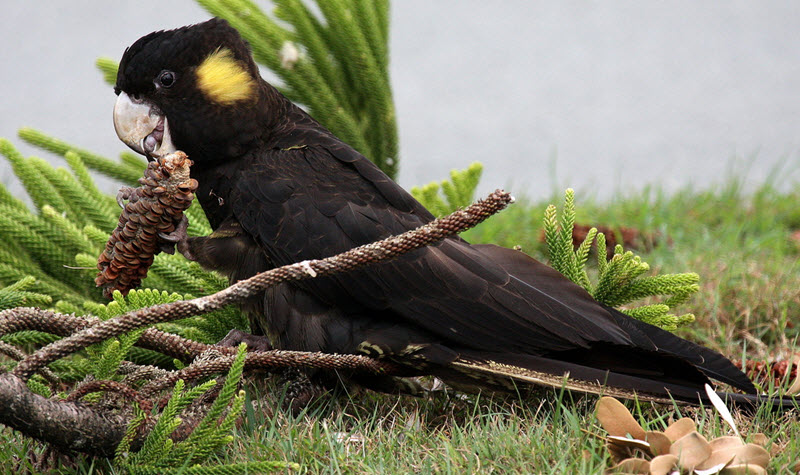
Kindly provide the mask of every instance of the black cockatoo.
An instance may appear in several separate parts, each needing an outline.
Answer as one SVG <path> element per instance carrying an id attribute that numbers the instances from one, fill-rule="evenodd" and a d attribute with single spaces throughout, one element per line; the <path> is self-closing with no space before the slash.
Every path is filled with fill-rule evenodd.
<path id="1" fill-rule="evenodd" d="M 457 236 L 382 264 L 369 266 L 357 271 L 275 287 L 244 305 L 255 331 L 269 336 L 274 346 L 283 349 L 363 354 L 390 360 L 420 374 L 432 374 L 454 384 L 505 389 L 528 383 L 598 393 L 655 400 L 696 402 L 705 399 L 704 385 L 712 378 L 745 392 L 729 396 L 735 401 L 757 400 L 756 387 L 724 356 L 595 302 L 581 287 L 521 252 L 492 245 L 472 245 Z M 208 237 L 187 238 L 182 230 L 172 237 L 186 256 L 237 281 L 273 267 L 310 259 L 319 259 L 417 227 L 434 219 L 430 212 L 366 158 L 331 133 L 261 78 L 246 41 L 225 20 L 213 19 L 203 23 L 144 36 L 126 50 L 120 64 L 115 90 L 114 124 L 119 138 L 134 150 L 151 157 L 181 149 L 195 162 L 190 173 L 200 183 L 196 194 L 214 230 Z M 385 389 L 378 377 L 365 385 Z"/>

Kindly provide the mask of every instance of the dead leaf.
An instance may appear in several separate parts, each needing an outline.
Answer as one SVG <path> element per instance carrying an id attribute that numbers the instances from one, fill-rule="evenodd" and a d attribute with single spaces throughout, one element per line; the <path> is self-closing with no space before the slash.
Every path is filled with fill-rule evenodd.
<path id="1" fill-rule="evenodd" d="M 755 444 L 749 443 L 735 451 L 734 465 L 742 464 L 757 465 L 765 468 L 769 464 L 770 456 L 766 449 Z"/>
<path id="2" fill-rule="evenodd" d="M 664 433 L 660 432 L 648 431 L 645 435 L 645 441 L 650 444 L 650 452 L 655 456 L 666 454 L 668 455 L 672 442 Z"/>
<path id="3" fill-rule="evenodd" d="M 618 464 L 611 468 L 614 473 L 620 472 L 639 474 L 650 474 L 650 462 L 644 459 L 638 458 L 629 458 L 622 461 Z"/>
<path id="4" fill-rule="evenodd" d="M 702 472 L 705 474 L 715 474 L 717 473 L 727 466 L 733 463 L 736 455 L 732 450 L 724 450 L 722 451 L 712 452 L 708 458 L 695 467 L 695 472 Z"/>
<path id="5" fill-rule="evenodd" d="M 620 447 L 630 449 L 638 449 L 643 451 L 649 454 L 651 453 L 651 448 L 649 443 L 643 440 L 624 437 L 612 436 L 608 436 L 607 439 L 610 444 Z"/>
<path id="6" fill-rule="evenodd" d="M 645 431 L 636 421 L 628 410 L 621 402 L 614 398 L 610 397 L 603 397 L 597 402 L 596 409 L 596 415 L 598 420 L 603 427 L 611 436 L 624 437 L 629 435 L 635 439 L 644 440 L 645 436 Z"/>
<path id="7" fill-rule="evenodd" d="M 678 462 L 682 469 L 690 471 L 707 459 L 712 454 L 711 449 L 709 444 L 703 436 L 696 432 L 691 432 L 673 443 L 670 449 L 670 453 L 677 456 L 680 462 Z"/>
<path id="8" fill-rule="evenodd" d="M 766 469 L 761 467 L 757 465 L 730 465 L 721 471 L 719 475 L 766 475 L 767 473 Z"/>
<path id="9" fill-rule="evenodd" d="M 696 425 L 692 419 L 685 417 L 673 423 L 664 430 L 664 434 L 673 442 L 674 442 L 692 432 L 696 431 Z"/>
<path id="10" fill-rule="evenodd" d="M 737 449 L 746 445 L 744 441 L 741 438 L 733 436 L 723 436 L 709 441 L 709 445 L 711 446 L 712 452 L 727 450 L 733 450 Z"/>
<path id="11" fill-rule="evenodd" d="M 678 460 L 678 456 L 671 454 L 667 454 L 663 455 L 660 455 L 652 459 L 650 463 L 650 475 L 667 475 L 671 473 L 677 464 Z"/>
<path id="12" fill-rule="evenodd" d="M 755 433 L 750 435 L 751 442 L 755 444 L 766 448 L 770 443 L 770 439 L 763 433 Z"/>

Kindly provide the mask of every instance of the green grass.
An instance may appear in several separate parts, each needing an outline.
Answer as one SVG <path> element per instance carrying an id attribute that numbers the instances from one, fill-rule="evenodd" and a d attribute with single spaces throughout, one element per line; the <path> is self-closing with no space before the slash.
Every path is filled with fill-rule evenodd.
<path id="1" fill-rule="evenodd" d="M 599 473 L 610 465 L 593 412 L 595 398 L 545 391 L 529 398 L 442 394 L 422 399 L 361 392 L 319 400 L 298 418 L 281 409 L 276 390 L 266 392 L 237 429 L 235 442 L 217 457 L 220 464 L 258 460 L 282 460 L 300 463 L 303 472 L 383 473 L 432 472 L 452 473 L 497 472 Z M 576 193 L 577 223 L 625 226 L 660 235 L 659 243 L 650 250 L 638 250 L 654 271 L 671 272 L 695 271 L 701 275 L 701 289 L 695 297 L 675 311 L 695 313 L 697 321 L 679 334 L 738 359 L 790 358 L 800 330 L 800 244 L 791 240 L 791 232 L 800 229 L 800 192 L 782 192 L 767 184 L 752 192 L 744 192 L 738 179 L 727 184 L 709 191 L 682 190 L 671 194 L 652 188 L 599 202 Z M 540 234 L 543 211 L 548 202 L 562 203 L 561 196 L 540 203 L 522 199 L 509 209 L 464 236 L 474 242 L 493 242 L 507 246 L 518 245 L 536 257 L 544 259 Z M 764 432 L 779 449 L 771 462 L 770 471 L 783 472 L 800 458 L 800 426 L 797 414 L 777 415 L 759 411 L 754 415 L 737 414 L 742 435 Z M 686 414 L 696 419 L 701 433 L 710 438 L 729 434 L 729 428 L 710 410 L 627 403 L 645 429 L 660 430 L 671 420 Z M 7 430 L 0 432 L 0 469 L 8 472 L 32 445 Z M 73 469 L 83 473 L 112 472 L 103 462 L 83 460 Z"/>
<path id="2" fill-rule="evenodd" d="M 258 414 L 240 430 L 241 435 L 221 461 L 284 460 L 297 462 L 309 473 L 332 472 L 357 473 L 473 473 L 477 472 L 516 473 L 600 473 L 611 464 L 600 435 L 604 434 L 593 415 L 594 397 L 575 398 L 568 394 L 546 391 L 533 398 L 522 400 L 513 398 L 497 399 L 476 396 L 457 398 L 442 395 L 426 400 L 371 395 L 330 402 L 296 419 L 281 411 L 270 415 Z M 800 454 L 797 438 L 800 434 L 796 416 L 781 416 L 759 413 L 752 417 L 739 416 L 739 427 L 745 437 L 763 431 L 778 445 L 788 444 L 771 462 L 775 470 L 792 465 Z M 663 430 L 671 419 L 687 415 L 696 420 L 699 431 L 709 439 L 730 434 L 730 429 L 710 410 L 630 404 L 645 430 Z"/>

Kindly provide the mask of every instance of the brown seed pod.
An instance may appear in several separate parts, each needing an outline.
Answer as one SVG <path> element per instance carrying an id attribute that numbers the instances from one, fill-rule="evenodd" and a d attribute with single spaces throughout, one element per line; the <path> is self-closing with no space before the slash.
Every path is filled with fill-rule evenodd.
<path id="1" fill-rule="evenodd" d="M 99 271 L 95 280 L 97 287 L 103 287 L 103 294 L 110 299 L 115 289 L 125 294 L 131 289 L 137 287 L 146 276 L 156 254 L 160 252 L 161 239 L 158 233 L 169 234 L 176 230 L 183 217 L 183 213 L 190 205 L 198 185 L 197 181 L 190 178 L 189 169 L 192 163 L 184 152 L 178 151 L 149 163 L 143 177 L 138 180 L 141 186 L 137 188 L 124 188 L 120 190 L 119 198 L 129 200 L 124 206 L 117 225 L 98 259 L 97 267 Z"/>
<path id="2" fill-rule="evenodd" d="M 690 473 L 710 475 L 721 473 L 765 473 L 770 460 L 770 453 L 764 447 L 770 440 L 763 434 L 752 434 L 750 444 L 740 437 L 737 430 L 732 424 L 736 436 L 724 436 L 709 441 L 697 432 L 696 424 L 692 419 L 684 418 L 672 423 L 662 432 L 644 430 L 623 404 L 611 397 L 602 397 L 596 404 L 596 414 L 598 421 L 609 434 L 606 438 L 607 446 L 613 460 L 618 464 L 605 473 L 624 473 L 665 475 L 671 473 Z M 724 420 L 728 411 L 713 404 Z"/>
<path id="3" fill-rule="evenodd" d="M 763 361 L 747 360 L 743 368 L 742 361 L 735 361 L 734 364 L 748 375 L 748 377 L 767 388 L 773 385 L 776 387 L 781 387 L 788 381 L 794 381 L 797 379 L 798 365 L 791 360 L 784 359 L 770 362 Z"/>

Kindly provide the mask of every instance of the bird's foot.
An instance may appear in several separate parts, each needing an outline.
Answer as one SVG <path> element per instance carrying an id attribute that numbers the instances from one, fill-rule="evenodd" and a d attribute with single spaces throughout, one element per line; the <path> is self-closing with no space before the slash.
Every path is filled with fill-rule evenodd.
<path id="1" fill-rule="evenodd" d="M 246 343 L 248 351 L 268 351 L 273 349 L 273 348 L 268 338 L 264 336 L 253 335 L 238 329 L 233 329 L 221 340 L 217 344 L 217 345 L 229 347 L 236 347 L 241 343 Z"/>
<path id="2" fill-rule="evenodd" d="M 188 224 L 188 218 L 184 215 L 183 215 L 180 222 L 174 231 L 170 233 L 159 233 L 158 236 L 161 241 L 159 244 L 161 251 L 170 254 L 174 254 L 176 248 L 185 258 L 192 261 L 196 260 L 190 249 L 189 242 L 189 238 L 187 234 Z"/>

